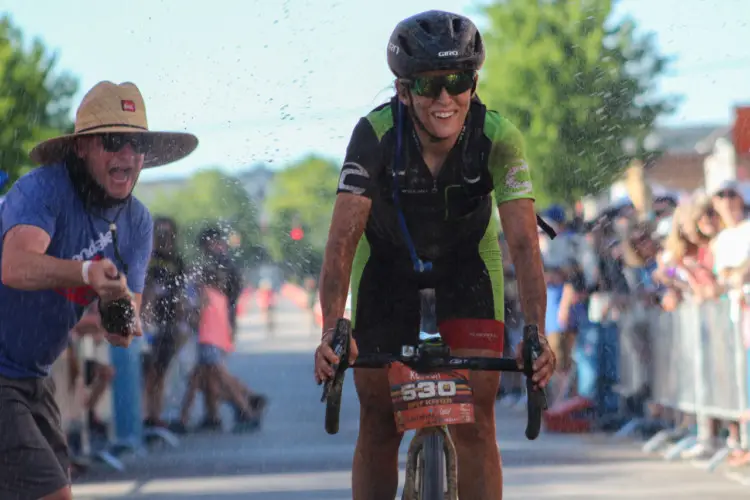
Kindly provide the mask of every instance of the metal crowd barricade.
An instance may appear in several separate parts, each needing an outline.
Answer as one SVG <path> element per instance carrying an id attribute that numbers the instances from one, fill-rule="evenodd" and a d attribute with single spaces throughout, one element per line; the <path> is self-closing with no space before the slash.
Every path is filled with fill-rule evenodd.
<path id="1" fill-rule="evenodd" d="M 655 308 L 649 312 L 649 329 L 648 333 L 650 352 L 649 383 L 651 390 L 651 401 L 661 407 L 696 417 L 698 432 L 684 436 L 668 449 L 664 456 L 667 460 L 677 458 L 685 450 L 711 434 L 712 421 L 737 423 L 740 428 L 740 447 L 745 450 L 750 448 L 747 425 L 749 402 L 748 351 L 743 342 L 743 313 L 739 302 L 722 299 L 698 304 L 686 300 L 672 314 Z M 627 379 L 638 369 L 632 367 L 640 362 L 634 354 L 623 348 L 621 360 L 625 386 L 633 386 L 632 381 Z M 679 434 L 673 427 L 656 434 L 644 447 L 644 451 L 654 451 Z M 706 465 L 707 470 L 714 470 L 732 451 L 727 445 L 712 456 Z M 642 419 L 626 426 L 629 432 L 650 419 Z M 620 332 L 627 337 L 628 332 Z"/>

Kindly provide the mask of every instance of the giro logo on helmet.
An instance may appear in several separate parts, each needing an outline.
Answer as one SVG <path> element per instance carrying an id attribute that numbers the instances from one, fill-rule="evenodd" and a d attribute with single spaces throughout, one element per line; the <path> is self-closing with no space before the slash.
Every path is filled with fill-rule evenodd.
<path id="1" fill-rule="evenodd" d="M 456 50 L 453 50 L 449 51 L 443 51 L 438 53 L 438 57 L 455 57 L 459 55 L 459 52 Z"/>
<path id="2" fill-rule="evenodd" d="M 393 43 L 389 43 L 388 46 L 388 50 L 393 53 L 398 54 L 400 50 L 398 46 Z"/>

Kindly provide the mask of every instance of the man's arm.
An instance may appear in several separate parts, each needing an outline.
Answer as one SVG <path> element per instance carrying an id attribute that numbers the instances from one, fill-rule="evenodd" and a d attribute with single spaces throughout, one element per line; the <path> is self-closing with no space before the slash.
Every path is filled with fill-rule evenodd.
<path id="1" fill-rule="evenodd" d="M 17 225 L 8 231 L 3 240 L 2 263 L 2 280 L 3 284 L 12 288 L 29 291 L 44 290 L 65 287 L 84 286 L 81 261 L 59 259 L 45 254 L 52 238 L 44 229 L 29 225 Z"/>
<path id="2" fill-rule="evenodd" d="M 519 294 L 526 324 L 537 324 L 542 335 L 545 330 L 546 296 L 546 289 L 536 224 L 536 216 L 532 199 L 516 199 L 499 205 L 499 212 L 503 229 L 516 273 Z"/>
<path id="3" fill-rule="evenodd" d="M 57 228 L 57 222 L 63 202 L 56 191 L 55 178 L 51 179 L 48 171 L 42 169 L 33 171 L 17 181 L 8 193 L 3 205 L 0 226 L 3 250 L 1 266 L 2 282 L 7 286 L 22 290 L 32 291 L 66 287 L 83 286 L 82 262 L 78 261 L 60 259 L 46 255 L 48 248 Z"/>
<path id="4" fill-rule="evenodd" d="M 320 298 L 323 320 L 324 331 L 335 327 L 337 320 L 344 317 L 345 308 L 354 255 L 359 241 L 364 231 L 369 215 L 372 203 L 370 199 L 365 197 L 341 192 L 336 199 L 320 277 Z"/>

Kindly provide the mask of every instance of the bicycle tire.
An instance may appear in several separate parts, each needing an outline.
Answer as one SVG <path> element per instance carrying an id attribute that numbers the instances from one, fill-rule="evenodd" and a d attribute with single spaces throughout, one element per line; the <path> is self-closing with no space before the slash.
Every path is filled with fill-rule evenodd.
<path id="1" fill-rule="evenodd" d="M 419 500 L 444 500 L 445 496 L 445 461 L 444 438 L 442 434 L 438 432 L 431 432 L 424 437 L 419 464 Z"/>

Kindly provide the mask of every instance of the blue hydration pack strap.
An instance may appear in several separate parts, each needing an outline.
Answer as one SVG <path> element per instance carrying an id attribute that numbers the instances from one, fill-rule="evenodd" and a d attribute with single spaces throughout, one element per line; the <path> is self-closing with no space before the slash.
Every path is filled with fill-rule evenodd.
<path id="1" fill-rule="evenodd" d="M 418 256 L 412 239 L 409 232 L 401 205 L 399 196 L 400 190 L 400 184 L 398 179 L 399 173 L 405 171 L 401 169 L 402 165 L 402 158 L 404 118 L 404 105 L 399 101 L 397 102 L 396 139 L 396 145 L 392 167 L 393 187 L 393 194 L 394 204 L 396 208 L 400 228 L 407 246 L 413 265 L 415 272 L 420 273 L 432 270 L 432 263 L 428 261 L 424 263 Z M 556 233 L 541 217 L 537 215 L 537 224 L 551 239 L 555 239 Z"/>
<path id="2" fill-rule="evenodd" d="M 401 169 L 403 141 L 404 114 L 404 105 L 398 100 L 397 107 L 397 123 L 396 144 L 392 169 L 393 183 L 393 197 L 399 221 L 399 225 L 411 257 L 415 272 L 420 273 L 432 270 L 432 263 L 422 261 L 417 254 L 413 241 L 410 235 L 400 201 L 400 186 L 398 178 L 400 172 L 406 172 Z"/>

